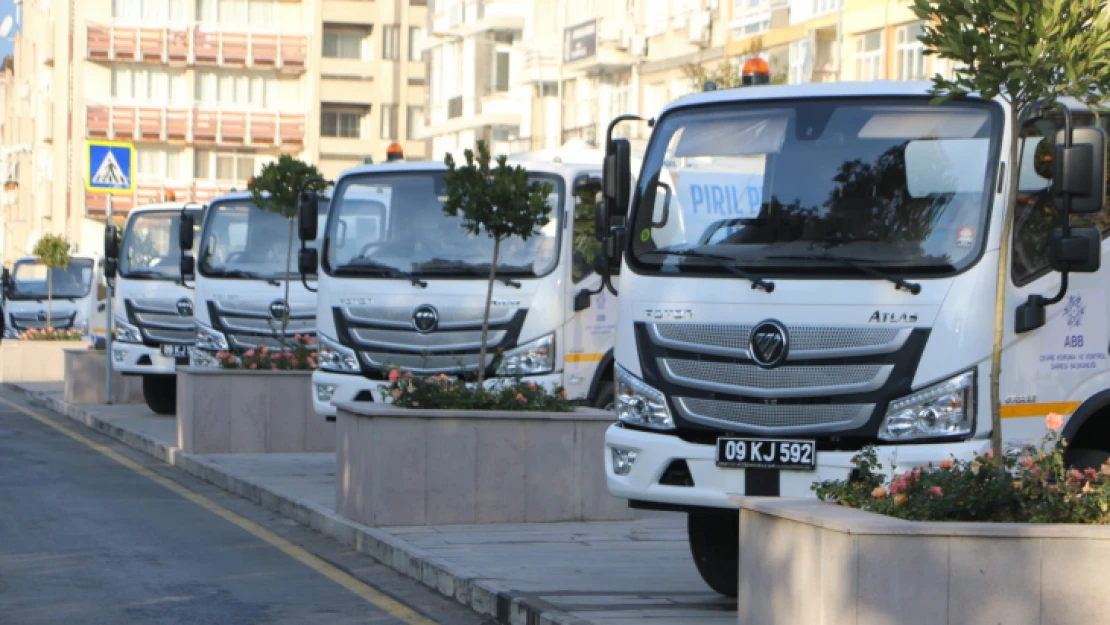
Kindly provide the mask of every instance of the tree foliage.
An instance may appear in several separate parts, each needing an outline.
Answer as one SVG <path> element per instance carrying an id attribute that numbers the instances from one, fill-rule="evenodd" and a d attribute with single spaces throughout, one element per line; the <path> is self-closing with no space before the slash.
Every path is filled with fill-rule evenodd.
<path id="1" fill-rule="evenodd" d="M 707 82 L 713 82 L 717 89 L 730 89 L 743 86 L 741 71 L 742 63 L 740 68 L 736 62 L 748 56 L 760 55 L 763 51 L 762 40 L 759 36 L 751 40 L 743 53 L 737 57 L 723 59 L 714 66 L 709 67 L 696 63 L 687 64 L 683 70 L 686 77 L 690 79 L 695 90 L 700 92 Z M 772 68 L 771 84 L 785 84 L 787 80 L 786 72 L 776 71 L 768 58 L 768 65 Z"/>
<path id="2" fill-rule="evenodd" d="M 551 209 L 546 200 L 553 190 L 551 184 L 530 182 L 527 170 L 519 166 L 509 166 L 505 155 L 492 159 L 488 146 L 479 140 L 477 155 L 469 149 L 464 152 L 465 165 L 458 166 L 451 155 L 447 154 L 444 159 L 447 169 L 444 178 L 447 194 L 443 209 L 447 215 L 461 218 L 463 228 L 476 236 L 483 232 L 494 241 L 483 323 L 478 376 L 480 385 L 485 376 L 489 314 L 501 242 L 511 237 L 527 240 L 538 233 L 540 228 L 548 223 Z"/>
<path id="3" fill-rule="evenodd" d="M 54 272 L 59 270 L 64 271 L 68 269 L 71 260 L 69 243 L 63 236 L 55 234 L 45 234 L 36 244 L 32 252 L 47 268 L 47 311 L 46 328 L 52 328 L 52 280 Z"/>
<path id="4" fill-rule="evenodd" d="M 937 74 L 933 79 L 936 104 L 974 94 L 987 98 L 1000 98 L 1008 104 L 1011 120 L 1017 120 L 1033 105 L 1049 107 L 1068 95 L 1091 107 L 1099 106 L 1110 86 L 1110 15 L 1107 11 L 1107 0 L 914 0 L 913 12 L 926 23 L 921 38 L 927 55 L 952 61 L 955 67 L 952 78 Z M 999 387 L 1005 307 L 1005 289 L 1015 202 L 1017 202 L 1021 125 L 1015 122 L 1010 126 L 1009 183 L 1009 206 L 1005 206 L 996 286 L 994 344 L 990 384 L 991 402 L 992 444 L 995 459 L 1002 457 Z"/>

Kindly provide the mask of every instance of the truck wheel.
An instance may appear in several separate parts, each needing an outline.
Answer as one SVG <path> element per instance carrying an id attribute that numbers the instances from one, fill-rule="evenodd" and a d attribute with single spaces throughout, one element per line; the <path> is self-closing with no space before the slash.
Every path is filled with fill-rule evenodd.
<path id="1" fill-rule="evenodd" d="M 699 573 L 708 586 L 718 593 L 728 597 L 736 597 L 738 592 L 739 525 L 737 512 L 692 512 L 688 514 L 688 537 L 692 555 Z"/>
<path id="2" fill-rule="evenodd" d="M 176 376 L 170 375 L 146 375 L 142 377 L 143 383 L 143 394 L 147 405 L 154 413 L 162 415 L 173 415 L 176 411 Z"/>
<path id="3" fill-rule="evenodd" d="M 1090 468 L 1098 470 L 1102 465 L 1107 463 L 1110 458 L 1110 452 L 1096 449 L 1086 448 L 1069 448 L 1065 454 L 1065 459 L 1066 463 L 1069 468 L 1075 468 L 1081 471 Z"/>
<path id="4" fill-rule="evenodd" d="M 614 394 L 614 386 L 612 382 L 604 382 L 599 385 L 598 390 L 592 402 L 592 407 L 604 410 L 613 410 L 615 401 Z"/>

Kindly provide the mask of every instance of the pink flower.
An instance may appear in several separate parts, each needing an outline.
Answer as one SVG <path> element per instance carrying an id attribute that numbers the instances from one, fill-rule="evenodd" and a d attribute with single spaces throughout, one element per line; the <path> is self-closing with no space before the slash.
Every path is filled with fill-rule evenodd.
<path id="1" fill-rule="evenodd" d="M 295 358 L 290 357 L 290 363 L 291 367 L 297 367 L 298 365 L 298 360 Z"/>
<path id="2" fill-rule="evenodd" d="M 943 490 L 938 486 L 932 486 L 927 489 L 927 494 L 931 497 L 943 497 Z"/>
<path id="3" fill-rule="evenodd" d="M 565 390 L 561 390 L 560 392 L 559 390 L 559 396 L 560 398 L 565 400 L 567 398 L 567 394 Z"/>
<path id="4" fill-rule="evenodd" d="M 1026 456 L 1021 459 L 1021 464 L 1026 468 L 1031 468 L 1034 466 L 1035 462 L 1033 458 Z"/>
<path id="5" fill-rule="evenodd" d="M 250 369 L 257 369 L 257 364 L 253 363 L 252 362 L 249 366 Z"/>
<path id="6" fill-rule="evenodd" d="M 535 382 L 528 382 L 528 388 L 531 389 L 535 389 L 536 387 L 536 386 Z"/>
<path id="7" fill-rule="evenodd" d="M 905 480 L 901 478 L 897 478 L 891 483 L 890 490 L 891 493 L 896 494 L 904 490 L 906 485 Z"/>
<path id="8" fill-rule="evenodd" d="M 877 498 L 881 498 L 886 497 L 887 493 L 886 489 L 880 486 L 874 489 L 871 493 L 872 497 Z"/>
<path id="9" fill-rule="evenodd" d="M 395 398 L 400 398 L 402 394 L 402 393 L 401 389 L 394 389 L 391 394 Z"/>
<path id="10" fill-rule="evenodd" d="M 235 365 L 239 362 L 237 358 L 233 356 L 229 356 L 226 362 L 230 365 Z"/>
<path id="11" fill-rule="evenodd" d="M 313 345 L 313 339 L 311 335 L 307 335 L 305 338 L 305 343 L 308 347 Z"/>
<path id="12" fill-rule="evenodd" d="M 1052 431 L 1060 431 L 1064 424 L 1064 417 L 1056 413 L 1050 413 L 1046 418 L 1045 422 L 1048 429 Z"/>
<path id="13" fill-rule="evenodd" d="M 518 393 L 515 398 L 515 399 L 523 404 L 523 403 L 527 403 L 526 399 L 522 394 Z"/>
<path id="14" fill-rule="evenodd" d="M 255 349 L 251 349 L 243 354 L 247 357 L 254 357 L 255 355 Z"/>
<path id="15" fill-rule="evenodd" d="M 303 339 L 302 335 L 299 333 L 298 333 L 294 335 L 295 340 L 300 341 Z"/>
<path id="16" fill-rule="evenodd" d="M 223 359 L 227 359 L 229 356 L 229 352 L 225 351 L 221 351 L 216 354 L 216 358 Z"/>
<path id="17" fill-rule="evenodd" d="M 401 374 L 399 370 L 394 369 L 389 372 L 388 377 L 389 383 L 396 383 L 399 379 Z"/>

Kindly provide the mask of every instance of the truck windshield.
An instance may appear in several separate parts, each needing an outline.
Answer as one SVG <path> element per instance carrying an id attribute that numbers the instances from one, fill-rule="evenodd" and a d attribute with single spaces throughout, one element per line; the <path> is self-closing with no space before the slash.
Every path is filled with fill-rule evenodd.
<path id="1" fill-rule="evenodd" d="M 983 245 L 1002 120 L 1000 108 L 989 102 L 969 101 L 933 106 L 925 98 L 871 99 L 863 100 L 835 99 L 735 104 L 675 112 L 661 120 L 644 163 L 631 229 L 632 261 L 640 270 L 668 272 L 724 272 L 726 268 L 699 257 L 666 252 L 699 251 L 734 261 L 735 265 L 762 274 L 859 274 L 860 263 L 891 273 L 938 275 L 962 271 L 974 261 Z M 854 263 L 837 262 L 840 255 Z"/>
<path id="2" fill-rule="evenodd" d="M 462 229 L 462 219 L 443 213 L 444 181 L 443 171 L 353 175 L 340 182 L 332 198 L 332 216 L 328 222 L 325 267 L 330 273 L 397 276 L 400 271 L 413 276 L 487 276 L 493 259 L 493 241 L 483 233 L 475 236 Z M 552 175 L 532 174 L 532 181 L 550 183 L 554 190 L 547 200 L 552 208 L 549 223 L 526 241 L 516 238 L 502 241 L 496 272 L 501 276 L 536 277 L 548 274 L 556 266 L 564 192 L 562 179 Z"/>
<path id="3" fill-rule="evenodd" d="M 39 260 L 21 260 L 16 262 L 12 274 L 12 288 L 8 298 L 12 300 L 30 300 L 46 299 L 48 295 L 48 282 L 54 298 L 69 299 L 83 298 L 90 293 L 94 274 L 94 262 L 90 259 L 71 259 L 67 269 L 49 269 Z"/>
<path id="4" fill-rule="evenodd" d="M 140 213 L 130 220 L 122 240 L 120 260 L 120 277 L 127 279 L 142 279 L 176 281 L 180 279 L 180 260 L 181 254 L 178 234 L 181 210 L 166 210 Z M 195 230 L 199 231 L 202 210 L 189 210 L 194 218 Z"/>
<path id="5" fill-rule="evenodd" d="M 215 202 L 209 207 L 202 233 L 198 258 L 198 272 L 206 277 L 238 279 L 261 279 L 265 280 L 284 279 L 289 258 L 290 226 L 294 226 L 290 273 L 297 277 L 296 257 L 300 244 L 295 231 L 295 220 L 290 220 L 278 214 L 261 209 L 247 199 Z M 327 203 L 321 201 L 321 216 L 325 212 Z M 316 247 L 311 241 L 308 247 Z"/>

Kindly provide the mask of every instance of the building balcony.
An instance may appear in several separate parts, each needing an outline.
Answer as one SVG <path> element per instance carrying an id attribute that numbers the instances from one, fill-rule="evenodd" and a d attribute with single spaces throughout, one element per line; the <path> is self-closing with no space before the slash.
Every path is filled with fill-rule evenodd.
<path id="1" fill-rule="evenodd" d="M 363 106 L 367 105 L 375 100 L 375 84 L 372 80 L 356 79 L 346 79 L 325 77 L 320 80 L 320 98 L 321 102 L 352 104 Z"/>
<path id="2" fill-rule="evenodd" d="M 557 82 L 559 78 L 559 69 L 560 63 L 559 56 L 560 42 L 552 38 L 542 38 L 534 41 L 521 41 L 514 45 L 513 53 L 521 60 L 519 70 L 516 76 L 517 82 L 528 83 L 536 83 Z"/>
<path id="3" fill-rule="evenodd" d="M 87 104 L 86 135 L 91 139 L 124 140 L 142 140 L 166 142 L 207 143 L 269 147 L 288 145 L 301 146 L 305 141 L 307 120 L 305 113 L 288 113 L 221 110 L 204 106 L 194 108 L 120 105 Z"/>
<path id="4" fill-rule="evenodd" d="M 506 94 L 496 94 L 480 98 L 469 98 L 457 97 L 432 105 L 429 122 L 424 128 L 422 136 L 426 138 L 467 130 L 495 126 L 519 126 L 522 119 L 519 102 L 515 102 Z"/>
<path id="5" fill-rule="evenodd" d="M 342 157 L 359 157 L 372 156 L 373 142 L 359 138 L 333 137 L 322 137 L 319 139 L 320 151 L 321 156 Z"/>
<path id="6" fill-rule="evenodd" d="M 305 69 L 308 55 L 308 37 L 303 34 L 296 34 L 225 31 L 200 26 L 186 27 L 128 26 L 96 24 L 89 24 L 87 52 L 89 61 L 139 61 L 170 64 L 175 63 L 194 65 L 221 65 L 284 69 L 298 71 Z"/>
<path id="7" fill-rule="evenodd" d="M 322 4 L 323 23 L 334 24 L 370 25 L 374 23 L 375 6 L 372 0 L 325 0 Z"/>
<path id="8" fill-rule="evenodd" d="M 433 35 L 459 37 L 471 36 L 485 32 L 523 31 L 526 21 L 524 11 L 526 6 L 515 0 L 457 0 L 453 2 L 436 3 L 436 12 L 432 20 Z"/>
<path id="9" fill-rule="evenodd" d="M 115 195 L 113 201 L 113 218 L 124 218 L 133 207 L 166 201 L 172 197 L 176 201 L 192 201 L 206 203 L 219 196 L 231 192 L 232 188 L 245 189 L 245 183 L 198 181 L 189 183 L 177 181 L 138 181 L 134 195 Z M 107 195 L 85 191 L 85 214 L 88 218 L 104 221 L 107 216 Z"/>

